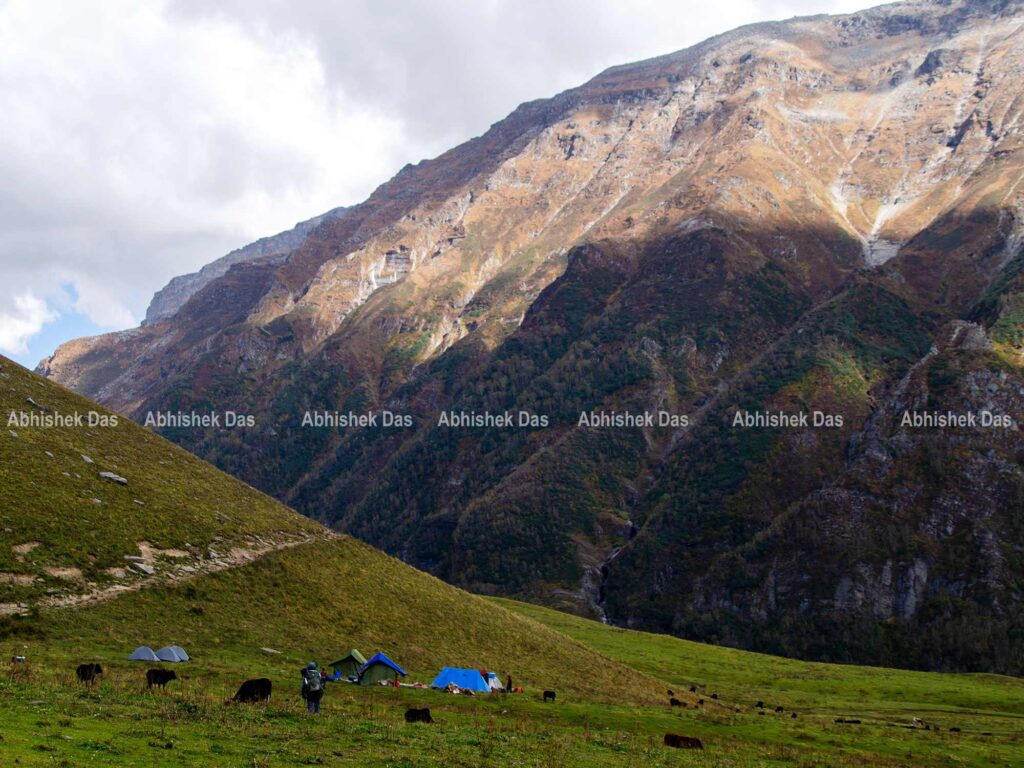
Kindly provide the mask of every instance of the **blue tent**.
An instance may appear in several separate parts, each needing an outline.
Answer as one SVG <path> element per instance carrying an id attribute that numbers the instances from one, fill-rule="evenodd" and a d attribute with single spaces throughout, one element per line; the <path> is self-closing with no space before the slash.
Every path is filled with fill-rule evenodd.
<path id="1" fill-rule="evenodd" d="M 447 667 L 442 669 L 430 686 L 442 689 L 453 683 L 461 688 L 484 692 L 490 692 L 490 687 L 478 670 Z"/>
<path id="2" fill-rule="evenodd" d="M 359 681 L 361 685 L 373 685 L 383 682 L 397 681 L 399 675 L 406 676 L 406 672 L 382 653 L 377 653 L 359 668 Z"/>

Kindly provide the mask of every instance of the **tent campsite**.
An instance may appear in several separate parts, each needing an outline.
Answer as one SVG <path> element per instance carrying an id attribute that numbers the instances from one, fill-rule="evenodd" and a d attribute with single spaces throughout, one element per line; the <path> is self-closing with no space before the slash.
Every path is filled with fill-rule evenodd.
<path id="1" fill-rule="evenodd" d="M 368 662 L 366 659 L 357 649 L 351 649 L 348 654 L 329 664 L 335 671 L 335 677 L 339 679 L 347 679 L 351 677 L 358 677 L 359 669 Z"/>
<path id="2" fill-rule="evenodd" d="M 138 646 L 129 657 L 129 661 L 144 662 L 159 662 L 160 660 L 154 651 L 149 646 Z"/>
<path id="3" fill-rule="evenodd" d="M 174 645 L 161 648 L 155 654 L 158 659 L 163 662 L 177 663 L 189 661 L 191 659 L 182 647 Z"/>
<path id="4" fill-rule="evenodd" d="M 376 685 L 380 683 L 397 683 L 398 676 L 406 676 L 406 672 L 382 653 L 378 653 L 359 668 L 359 685 Z"/>
<path id="5" fill-rule="evenodd" d="M 445 689 L 448 685 L 455 684 L 458 688 L 482 692 L 491 692 L 491 687 L 481 674 L 479 670 L 444 667 L 431 684 L 432 688 Z"/>

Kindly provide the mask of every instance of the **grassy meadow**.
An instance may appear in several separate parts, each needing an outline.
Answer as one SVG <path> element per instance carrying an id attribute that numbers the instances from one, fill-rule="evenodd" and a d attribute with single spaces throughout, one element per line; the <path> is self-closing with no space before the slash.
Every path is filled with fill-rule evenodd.
<path id="1" fill-rule="evenodd" d="M 337 536 L 126 420 L 113 428 L 5 428 L 0 439 L 0 766 L 493 766 L 699 766 L 714 767 L 1015 766 L 1024 764 L 1024 688 L 1018 680 L 996 676 L 935 674 L 798 662 L 619 629 L 530 605 L 469 595 L 349 537 Z M 299 670 L 312 658 L 324 665 L 356 646 L 367 656 L 382 650 L 409 671 L 408 681 L 430 682 L 443 666 L 486 667 L 512 679 L 525 693 L 463 697 L 428 690 L 364 688 L 345 683 L 328 685 L 322 717 L 307 717 L 299 693 Z M 0 408 L 51 413 L 102 409 L 0 358 Z M 131 664 L 126 656 L 138 645 L 181 644 L 194 656 L 165 691 L 146 691 L 146 664 Z M 270 677 L 276 690 L 268 705 L 225 705 L 243 679 Z M 91 688 L 75 681 L 75 666 L 99 661 L 107 673 Z M 669 750 L 661 741 L 668 732 L 701 738 L 701 751 Z M 430 707 L 435 724 L 405 724 L 407 706 Z M 98 476 L 112 471 L 128 480 L 125 486 Z M 687 706 L 668 706 L 669 687 Z M 542 702 L 544 689 L 557 691 L 556 703 Z"/>

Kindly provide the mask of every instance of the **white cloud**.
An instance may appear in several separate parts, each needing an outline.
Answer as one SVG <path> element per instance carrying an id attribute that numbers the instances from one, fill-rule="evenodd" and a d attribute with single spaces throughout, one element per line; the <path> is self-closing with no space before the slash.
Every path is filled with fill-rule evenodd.
<path id="1" fill-rule="evenodd" d="M 27 349 L 27 340 L 40 331 L 45 324 L 56 319 L 57 315 L 45 302 L 27 293 L 11 297 L 12 310 L 0 312 L 0 351 L 12 354 L 24 353 Z"/>
<path id="2" fill-rule="evenodd" d="M 65 284 L 77 297 L 68 305 L 103 327 L 124 327 L 141 317 L 152 293 L 174 275 L 195 269 L 232 249 L 338 205 L 356 203 L 405 163 L 434 155 L 482 131 L 521 103 L 580 83 L 606 67 L 675 50 L 742 23 L 803 13 L 852 9 L 852 0 L 727 0 L 714 4 L 658 0 L 557 0 L 435 0 L 427 4 L 394 0 L 224 0 L 216 4 L 191 0 L 110 0 L 50 2 L 0 0 L 0 266 L 9 295 L 0 294 L 0 337 L 25 340 L 15 296 L 31 296 L 53 308 L 66 308 Z"/>

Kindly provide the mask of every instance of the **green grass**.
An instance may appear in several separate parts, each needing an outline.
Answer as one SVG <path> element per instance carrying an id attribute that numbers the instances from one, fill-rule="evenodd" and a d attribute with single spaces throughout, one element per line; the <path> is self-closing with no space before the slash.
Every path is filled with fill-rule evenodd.
<path id="1" fill-rule="evenodd" d="M 1021 764 L 1024 691 L 1017 681 L 994 676 L 942 675 L 797 662 L 608 627 L 538 607 L 470 595 L 347 537 L 326 538 L 325 530 L 128 422 L 112 429 L 20 429 L 3 435 L 0 492 L 2 573 L 32 576 L 28 585 L 0 584 L 29 610 L 27 617 L 0 622 L 0 660 L 25 654 L 29 664 L 6 664 L 0 675 L 0 766 L 287 766 L 710 766 L 722 768 L 840 766 L 985 766 Z M 409 679 L 428 683 L 443 665 L 485 667 L 513 677 L 525 694 L 455 697 L 435 691 L 330 685 L 322 718 L 305 717 L 298 694 L 298 671 L 311 658 L 324 663 L 354 646 L 368 655 L 382 649 L 410 671 Z M 119 565 L 144 542 L 187 550 L 188 563 L 203 563 L 207 545 L 219 549 L 309 539 L 222 571 L 171 580 L 173 564 L 160 559 L 152 580 L 117 582 L 140 588 L 75 608 L 49 606 L 48 595 L 106 587 L 104 567 Z M 29 407 L 28 397 L 53 411 L 93 410 L 95 406 L 0 359 L 0 400 L 5 410 Z M 142 686 L 146 665 L 126 662 L 128 651 L 140 644 L 183 644 L 195 657 L 165 693 L 147 693 Z M 269 706 L 224 705 L 243 679 L 262 676 L 273 679 L 276 694 Z M 73 667 L 86 660 L 102 662 L 108 674 L 91 691 L 74 682 Z M 700 737 L 707 748 L 698 753 L 669 750 L 660 742 L 667 731 Z M 406 725 L 402 714 L 408 705 L 431 707 L 436 724 Z M 46 567 L 77 567 L 83 577 L 69 585 L 47 573 Z M 97 478 L 101 468 L 129 477 L 127 488 Z M 915 715 L 941 727 L 941 731 L 906 728 Z M 787 712 L 760 714 L 751 706 L 758 698 Z M 689 705 L 683 709 L 667 707 L 667 686 Z M 559 692 L 557 704 L 542 704 L 540 693 L 549 687 Z M 836 717 L 861 719 L 861 725 L 835 724 Z M 40 542 L 31 552 L 13 549 L 26 542 Z"/>
<path id="2" fill-rule="evenodd" d="M 137 645 L 181 644 L 198 658 L 215 659 L 230 670 L 250 669 L 250 676 L 295 676 L 297 667 L 312 658 L 326 664 L 355 646 L 367 657 L 381 649 L 409 672 L 409 681 L 431 682 L 442 666 L 485 668 L 509 674 L 520 684 L 536 688 L 555 687 L 569 697 L 596 700 L 623 699 L 642 704 L 659 701 L 662 684 L 651 677 L 631 675 L 628 668 L 532 620 L 457 589 L 345 536 L 268 555 L 251 564 L 177 585 L 142 590 L 80 612 L 72 623 L 62 611 L 45 613 L 40 621 L 48 635 L 44 647 L 87 648 L 100 661 L 117 664 Z M 265 647 L 283 652 L 279 655 L 260 651 Z"/>
<path id="3" fill-rule="evenodd" d="M 945 674 L 837 664 L 812 663 L 696 643 L 667 636 L 616 628 L 538 606 L 494 598 L 494 602 L 540 622 L 610 657 L 667 682 L 677 690 L 688 691 L 693 684 L 704 697 L 715 691 L 727 706 L 751 714 L 757 701 L 799 713 L 798 722 L 811 719 L 830 728 L 836 718 L 863 720 L 862 726 L 845 726 L 841 731 L 855 734 L 844 747 L 895 759 L 903 748 L 911 750 L 922 765 L 1015 765 L 1024 760 L 1024 684 L 1017 678 L 983 674 Z M 941 728 L 940 732 L 906 729 L 915 716 Z M 950 727 L 961 727 L 954 750 L 945 735 Z"/>
<path id="4" fill-rule="evenodd" d="M 248 546 L 258 539 L 274 540 L 304 538 L 321 533 L 323 528 L 127 419 L 119 418 L 117 426 L 56 428 L 7 426 L 11 412 L 42 413 L 29 399 L 50 413 L 87 416 L 91 411 L 110 418 L 115 414 L 0 357 L 0 490 L 0 575 L 0 604 L 31 604 L 48 591 L 72 592 L 88 590 L 85 580 L 102 586 L 115 582 L 106 569 L 127 566 L 124 555 L 139 555 L 138 542 L 145 541 L 160 549 L 188 549 L 202 557 L 211 544 L 223 552 L 234 546 Z M 83 579 L 54 578 L 45 569 L 70 568 L 81 569 Z M 98 476 L 108 470 L 129 480 L 125 487 Z M 20 553 L 13 548 L 38 543 L 30 552 Z M 32 578 L 31 584 L 21 584 L 10 575 Z"/>

